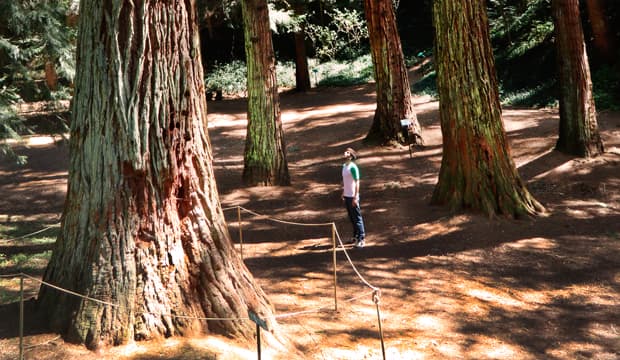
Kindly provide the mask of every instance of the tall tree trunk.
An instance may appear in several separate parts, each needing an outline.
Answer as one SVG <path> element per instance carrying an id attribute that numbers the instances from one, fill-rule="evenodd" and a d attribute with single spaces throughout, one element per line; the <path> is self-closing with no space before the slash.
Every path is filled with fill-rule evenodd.
<path id="1" fill-rule="evenodd" d="M 253 186 L 290 185 L 290 180 L 285 152 L 276 75 L 275 60 L 269 23 L 267 0 L 242 0 L 242 6 L 245 40 L 245 50 L 247 62 L 248 114 L 248 121 L 244 157 L 243 181 L 246 185 Z"/>
<path id="2" fill-rule="evenodd" d="M 268 318 L 272 312 L 270 305 L 233 248 L 221 209 L 213 172 L 211 148 L 206 129 L 206 107 L 198 32 L 193 1 L 111 1 L 81 0 L 77 60 L 76 92 L 72 106 L 69 182 L 60 235 L 43 278 L 47 282 L 108 303 L 102 304 L 42 286 L 39 295 L 40 307 L 48 313 L 52 327 L 65 335 L 69 341 L 83 343 L 90 347 L 165 336 L 186 335 L 201 331 L 251 338 L 254 327 L 245 319 L 249 308 Z M 203 321 L 196 317 L 234 318 L 230 321 Z"/>
<path id="3" fill-rule="evenodd" d="M 604 149 L 598 128 L 596 117 L 596 111 L 592 91 L 592 83 L 580 17 L 578 0 L 553 0 L 552 9 L 555 27 L 557 56 L 560 88 L 559 110 L 560 114 L 560 121 L 559 136 L 556 146 L 557 150 L 570 154 L 583 157 L 591 157 L 602 153 Z"/>
<path id="4" fill-rule="evenodd" d="M 49 90 L 53 91 L 57 90 L 58 81 L 58 77 L 55 66 L 54 62 L 50 59 L 45 62 L 45 74 L 46 84 Z"/>
<path id="5" fill-rule="evenodd" d="M 305 34 L 302 29 L 294 33 L 295 48 L 296 50 L 295 55 L 296 69 L 295 67 L 296 86 L 296 90 L 302 92 L 308 91 L 311 87 L 308 62 L 306 51 L 305 40 Z"/>
<path id="6" fill-rule="evenodd" d="M 296 66 L 295 70 L 296 82 L 296 90 L 302 92 L 310 91 L 311 85 L 305 41 L 305 36 L 304 25 L 300 23 L 300 28 L 294 32 L 295 52 L 295 58 Z M 298 17 L 306 13 L 306 6 L 304 2 L 297 2 L 293 4 L 295 13 Z"/>
<path id="7" fill-rule="evenodd" d="M 588 17 L 592 29 L 593 43 L 594 47 L 606 62 L 611 63 L 614 61 L 614 55 L 616 51 L 616 44 L 613 37 L 609 33 L 604 7 L 600 0 L 587 0 L 585 1 L 587 9 Z"/>
<path id="8" fill-rule="evenodd" d="M 545 209 L 531 196 L 519 176 L 511 156 L 501 118 L 501 110 L 493 55 L 488 30 L 488 23 L 484 0 L 436 0 L 434 4 L 433 14 L 435 27 L 435 59 L 440 100 L 440 116 L 443 139 L 443 155 L 439 178 L 432 197 L 432 203 L 449 206 L 452 210 L 469 209 L 481 211 L 491 216 L 498 214 L 513 217 L 541 212 Z"/>
<path id="9" fill-rule="evenodd" d="M 402 133 L 400 120 L 409 118 L 421 139 L 421 129 L 413 105 L 408 75 L 397 27 L 393 6 L 391 0 L 364 0 L 366 20 L 369 32 L 371 51 L 375 74 L 377 106 L 372 125 L 366 137 L 366 141 L 376 143 L 384 144 L 396 141 L 403 143 L 405 140 Z"/>

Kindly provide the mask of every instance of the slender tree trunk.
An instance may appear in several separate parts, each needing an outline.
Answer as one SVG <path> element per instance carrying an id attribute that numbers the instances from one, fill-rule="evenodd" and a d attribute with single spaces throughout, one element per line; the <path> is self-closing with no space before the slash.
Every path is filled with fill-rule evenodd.
<path id="1" fill-rule="evenodd" d="M 248 122 L 244 158 L 243 180 L 246 185 L 253 186 L 290 185 L 290 180 L 285 152 L 276 75 L 275 60 L 269 23 L 267 0 L 243 0 L 242 5 L 245 39 L 245 49 L 248 69 L 247 73 L 248 103 Z"/>
<path id="2" fill-rule="evenodd" d="M 305 40 L 305 33 L 303 23 L 298 30 L 294 32 L 296 71 L 295 69 L 296 83 L 296 90 L 303 92 L 310 90 L 311 86 Z M 306 10 L 304 4 L 298 2 L 294 4 L 295 14 L 300 15 L 304 14 Z"/>
<path id="3" fill-rule="evenodd" d="M 249 308 L 268 318 L 272 312 L 270 305 L 232 246 L 220 205 L 212 167 L 211 147 L 206 130 L 206 107 L 198 32 L 193 1 L 111 1 L 82 0 L 80 9 L 76 88 L 72 109 L 69 182 L 61 230 L 43 279 L 47 282 L 105 302 L 99 303 L 42 286 L 39 295 L 40 308 L 49 314 L 52 328 L 64 334 L 69 341 L 83 343 L 92 348 L 108 344 L 120 344 L 128 341 L 211 331 L 232 336 L 251 338 L 254 326 L 246 319 Z M 196 317 L 232 318 L 228 321 L 203 321 Z"/>
<path id="4" fill-rule="evenodd" d="M 305 40 L 305 34 L 302 30 L 294 32 L 294 36 L 296 55 L 295 59 L 296 65 L 295 71 L 296 81 L 296 90 L 302 92 L 308 91 L 311 87 L 308 62 L 306 51 Z"/>
<path id="5" fill-rule="evenodd" d="M 606 62 L 611 63 L 614 61 L 614 55 L 616 51 L 616 44 L 613 37 L 609 33 L 604 7 L 600 0 L 587 0 L 585 1 L 587 9 L 588 17 L 592 29 L 593 43 L 594 47 Z"/>
<path id="6" fill-rule="evenodd" d="M 579 12 L 579 0 L 553 0 L 552 7 L 555 27 L 557 55 L 560 89 L 560 123 L 559 136 L 556 147 L 559 151 L 582 157 L 590 157 L 598 155 L 604 151 L 603 143 L 600 137 L 596 117 L 596 111 L 592 91 L 592 83 Z"/>
<path id="7" fill-rule="evenodd" d="M 435 0 L 433 12 L 435 28 L 435 55 L 438 87 L 440 99 L 440 116 L 443 139 L 443 155 L 439 178 L 432 197 L 432 203 L 449 206 L 452 210 L 469 209 L 481 211 L 491 216 L 498 214 L 513 217 L 541 212 L 545 209 L 531 196 L 518 174 L 511 156 L 501 118 L 501 110 L 485 5 L 483 0 Z"/>
<path id="8" fill-rule="evenodd" d="M 45 72 L 46 84 L 48 88 L 52 91 L 54 91 L 57 89 L 58 81 L 58 77 L 54 63 L 51 59 L 45 62 Z"/>
<path id="9" fill-rule="evenodd" d="M 369 32 L 371 51 L 375 74 L 377 106 L 371 128 L 366 137 L 366 141 L 383 144 L 394 142 L 404 142 L 400 120 L 407 119 L 413 122 L 414 128 L 421 138 L 421 129 L 413 105 L 408 75 L 397 27 L 393 6 L 391 0 L 364 0 L 365 14 Z"/>

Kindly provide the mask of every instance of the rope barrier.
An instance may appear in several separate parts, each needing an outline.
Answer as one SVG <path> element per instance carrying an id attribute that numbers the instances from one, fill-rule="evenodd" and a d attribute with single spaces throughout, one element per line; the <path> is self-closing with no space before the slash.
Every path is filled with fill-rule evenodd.
<path id="1" fill-rule="evenodd" d="M 0 278 L 17 278 L 21 276 L 21 273 L 16 273 L 18 274 L 8 274 L 4 275 L 0 274 Z"/>
<path id="2" fill-rule="evenodd" d="M 371 289 L 372 301 L 376 305 L 381 339 L 381 346 L 384 360 L 385 358 L 385 350 L 383 342 L 383 332 L 381 326 L 381 319 L 379 307 L 380 297 L 380 289 L 369 282 L 363 277 L 354 264 L 350 257 L 338 232 L 334 222 L 326 223 L 300 223 L 283 220 L 263 215 L 237 205 L 235 207 L 223 208 L 222 211 L 227 211 L 233 209 L 240 209 L 260 218 L 288 225 L 307 226 L 315 227 L 320 226 L 331 226 L 338 240 L 339 247 L 342 248 L 347 260 L 358 277 L 365 285 Z M 23 280 L 24 277 L 55 289 L 93 302 L 117 308 L 121 307 L 120 305 L 90 297 L 43 281 L 29 275 L 22 273 L 17 274 L 0 275 L 0 278 L 19 277 Z M 166 314 L 155 312 L 138 312 L 137 315 L 149 315 L 164 316 L 182 319 L 190 319 L 212 321 L 228 321 L 253 320 L 248 317 L 241 317 L 237 318 L 227 317 L 218 317 L 216 318 Z M 315 313 L 326 310 L 327 306 L 323 306 L 316 309 L 282 314 L 273 316 L 272 319 L 281 319 L 295 317 L 307 314 Z M 7 241 L 13 241 L 29 237 L 44 232 L 57 225 L 59 223 L 45 227 L 38 231 L 15 238 Z M 344 301 L 351 302 L 368 295 L 368 293 L 356 296 Z M 334 243 L 334 252 L 336 247 Z"/>
<path id="3" fill-rule="evenodd" d="M 103 305 L 108 305 L 116 308 L 120 308 L 120 305 L 93 298 L 52 284 L 23 273 L 18 273 L 16 274 L 0 275 L 0 278 L 19 277 L 24 277 L 57 290 L 63 292 L 91 301 L 99 303 Z M 249 317 L 202 317 L 179 315 L 174 315 L 157 312 L 139 312 L 135 314 L 142 315 L 144 314 L 162 316 L 169 316 L 175 318 L 214 321 L 226 321 L 249 320 Z M 316 309 L 282 314 L 276 315 L 271 318 L 276 319 L 280 319 L 293 317 L 307 314 L 320 312 L 328 308 L 328 306 L 323 306 Z M 351 302 L 368 295 L 368 293 L 366 293 L 344 300 L 346 302 Z M 373 294 L 377 291 L 373 290 Z"/>
<path id="4" fill-rule="evenodd" d="M 354 271 L 363 283 L 374 291 L 378 291 L 379 289 L 380 288 L 374 286 L 371 284 L 362 276 L 353 263 L 347 251 L 346 250 L 338 232 L 336 228 L 336 233 L 338 240 L 339 243 L 342 248 L 345 255 L 347 259 Z"/>
<path id="5" fill-rule="evenodd" d="M 116 308 L 120 308 L 120 305 L 93 298 L 67 289 L 62 288 L 38 279 L 33 277 L 26 274 L 21 273 L 17 276 L 23 276 L 39 283 L 50 287 L 55 289 L 87 300 L 99 303 L 104 305 L 108 305 Z M 225 321 L 246 320 L 250 319 L 247 317 L 231 318 L 233 317 L 199 317 L 193 316 L 177 315 L 167 314 L 159 312 L 137 312 L 136 315 L 148 315 L 167 316 L 175 318 L 184 319 L 206 320 L 213 321 Z"/>
<path id="6" fill-rule="evenodd" d="M 280 223 L 290 225 L 307 226 L 311 227 L 320 226 L 330 226 L 334 223 L 331 222 L 327 223 L 302 223 L 292 222 L 271 217 L 270 217 L 266 215 L 260 214 L 253 211 L 240 206 L 235 206 L 235 207 L 223 209 L 223 211 L 225 211 L 236 208 L 239 208 L 255 216 L 257 216 L 264 219 L 269 220 Z"/>
<path id="7" fill-rule="evenodd" d="M 58 223 L 51 225 L 37 231 L 24 235 L 10 239 L 3 240 L 6 241 L 13 241 L 22 239 L 27 238 L 46 231 L 60 224 L 61 223 Z"/>

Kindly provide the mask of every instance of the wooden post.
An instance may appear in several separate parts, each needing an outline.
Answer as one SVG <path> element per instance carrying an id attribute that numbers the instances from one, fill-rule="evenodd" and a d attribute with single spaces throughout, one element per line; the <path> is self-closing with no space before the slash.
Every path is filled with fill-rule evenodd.
<path id="1" fill-rule="evenodd" d="M 378 326 L 380 335 L 381 347 L 383 359 L 384 360 L 386 359 L 384 343 L 384 339 L 383 335 L 381 318 L 380 314 L 379 305 L 379 290 L 375 290 L 373 293 L 373 301 L 376 305 L 377 314 L 378 320 Z"/>
<path id="2" fill-rule="evenodd" d="M 259 324 L 256 324 L 257 342 L 257 348 L 258 360 L 261 360 L 261 330 Z"/>
<path id="3" fill-rule="evenodd" d="M 261 327 L 269 331 L 269 329 L 265 320 L 260 318 L 255 312 L 249 309 L 248 308 L 248 313 L 250 320 L 256 323 L 257 345 L 258 360 L 262 359 L 261 358 Z"/>
<path id="4" fill-rule="evenodd" d="M 334 304 L 336 313 L 338 311 L 337 300 L 337 260 L 336 262 L 337 257 L 336 248 L 337 250 L 336 243 L 336 228 L 335 223 L 332 223 L 332 229 L 333 251 L 333 260 L 334 282 Z"/>
<path id="5" fill-rule="evenodd" d="M 23 274 L 20 274 L 20 296 L 19 319 L 19 359 L 22 360 L 24 359 L 24 344 L 23 340 L 24 324 L 24 285 L 23 287 L 24 279 Z"/>
<path id="6" fill-rule="evenodd" d="M 238 230 L 239 234 L 240 248 L 241 257 L 243 260 L 243 239 L 242 228 L 241 211 L 241 207 L 239 206 L 237 206 L 238 220 Z"/>

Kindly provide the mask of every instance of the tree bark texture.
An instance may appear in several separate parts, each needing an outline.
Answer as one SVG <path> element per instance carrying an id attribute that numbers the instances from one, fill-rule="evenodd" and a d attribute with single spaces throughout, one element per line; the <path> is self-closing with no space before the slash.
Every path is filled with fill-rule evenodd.
<path id="1" fill-rule="evenodd" d="M 384 144 L 395 142 L 404 143 L 406 139 L 402 135 L 400 119 L 409 119 L 413 124 L 415 130 L 421 138 L 421 129 L 414 110 L 407 70 L 404 59 L 393 6 L 391 0 L 364 0 L 365 14 L 369 32 L 371 51 L 375 77 L 377 106 L 371 128 L 366 137 L 366 141 Z"/>
<path id="2" fill-rule="evenodd" d="M 254 326 L 246 320 L 248 308 L 269 319 L 272 312 L 270 305 L 233 248 L 219 201 L 212 166 L 211 147 L 206 128 L 206 107 L 196 13 L 193 0 L 154 1 L 82 0 L 80 8 L 76 90 L 72 106 L 69 182 L 61 230 L 44 276 L 44 281 L 115 305 L 101 304 L 42 286 L 39 295 L 40 307 L 49 314 L 52 328 L 64 334 L 69 341 L 83 343 L 91 348 L 135 340 L 209 332 L 251 338 Z M 230 321 L 204 321 L 195 317 L 234 318 Z"/>
<path id="3" fill-rule="evenodd" d="M 242 0 L 242 6 L 245 40 L 245 49 L 247 66 L 248 110 L 248 121 L 244 157 L 243 182 L 249 186 L 290 185 L 290 181 L 284 143 L 278 91 L 277 86 L 275 60 L 269 23 L 267 0 Z"/>
<path id="4" fill-rule="evenodd" d="M 432 197 L 432 203 L 449 206 L 452 210 L 469 209 L 480 211 L 490 216 L 498 214 L 513 217 L 541 212 L 545 209 L 531 196 L 518 174 L 510 152 L 502 122 L 495 67 L 489 35 L 485 4 L 483 0 L 436 0 L 434 4 L 433 14 L 435 27 L 435 56 L 440 104 L 440 116 L 443 139 L 443 155 L 439 178 Z"/>
<path id="5" fill-rule="evenodd" d="M 582 157 L 591 157 L 601 154 L 604 150 L 597 123 L 595 105 L 592 92 L 592 83 L 580 17 L 578 0 L 553 0 L 552 5 L 552 11 L 554 19 L 560 91 L 559 107 L 560 117 L 559 137 L 555 148 L 562 152 Z"/>

